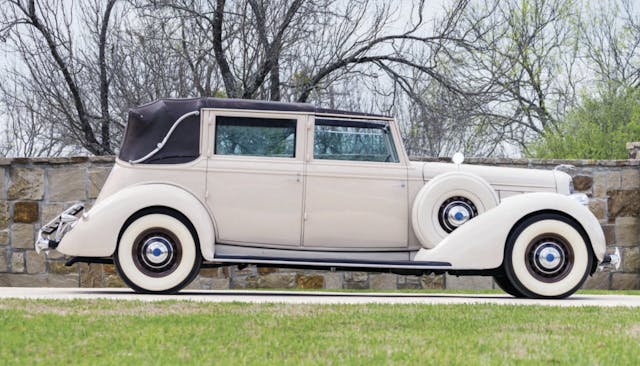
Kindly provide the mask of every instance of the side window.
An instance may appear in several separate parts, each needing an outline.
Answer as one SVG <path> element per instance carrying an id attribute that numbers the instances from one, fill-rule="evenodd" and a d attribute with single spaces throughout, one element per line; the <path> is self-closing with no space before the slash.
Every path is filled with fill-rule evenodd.
<path id="1" fill-rule="evenodd" d="M 314 159 L 321 159 L 386 162 L 399 162 L 397 154 L 388 124 L 381 122 L 376 122 L 341 120 L 316 119 L 314 134 Z"/>
<path id="2" fill-rule="evenodd" d="M 234 155 L 280 157 L 295 157 L 296 125 L 296 119 L 256 118 L 246 117 L 217 116 L 216 121 L 215 144 L 215 155 Z"/>

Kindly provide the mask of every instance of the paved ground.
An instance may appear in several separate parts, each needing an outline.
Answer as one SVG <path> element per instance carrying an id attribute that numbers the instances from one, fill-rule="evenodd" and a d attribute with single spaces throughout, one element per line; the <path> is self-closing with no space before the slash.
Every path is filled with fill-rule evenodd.
<path id="1" fill-rule="evenodd" d="M 493 294 L 478 294 L 474 295 L 466 294 L 372 293 L 359 292 L 355 293 L 335 292 L 264 291 L 228 290 L 200 291 L 184 291 L 177 295 L 144 295 L 136 294 L 128 289 L 92 289 L 70 288 L 34 288 L 0 287 L 0 298 L 57 299 L 93 299 L 100 298 L 118 300 L 156 301 L 169 300 L 181 300 L 211 302 L 249 302 L 256 303 L 275 302 L 279 303 L 352 304 L 374 303 L 389 304 L 473 304 L 477 303 L 511 305 L 579 306 L 600 306 L 604 307 L 619 306 L 640 307 L 640 296 L 614 295 L 575 295 L 565 300 L 540 300 L 516 299 L 507 295 Z"/>

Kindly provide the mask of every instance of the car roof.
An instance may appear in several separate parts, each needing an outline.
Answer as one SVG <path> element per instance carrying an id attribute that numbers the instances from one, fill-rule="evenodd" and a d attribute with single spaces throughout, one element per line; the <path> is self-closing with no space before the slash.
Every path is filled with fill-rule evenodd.
<path id="1" fill-rule="evenodd" d="M 133 161 L 139 159 L 155 149 L 159 142 L 162 141 L 177 120 L 188 113 L 205 109 L 248 110 L 255 110 L 310 113 L 327 118 L 367 119 L 371 120 L 390 119 L 386 116 L 341 110 L 318 108 L 311 104 L 305 103 L 292 103 L 252 100 L 202 97 L 204 98 L 161 99 L 129 110 L 128 123 L 122 141 L 119 158 L 124 161 Z M 198 116 L 190 115 L 179 124 L 164 147 L 148 160 L 148 163 L 179 163 L 192 160 L 199 155 L 199 135 L 200 125 Z"/>
<path id="2" fill-rule="evenodd" d="M 391 117 L 385 115 L 338 109 L 316 107 L 315 105 L 308 103 L 286 102 L 244 99 L 226 98 L 200 97 L 202 98 L 163 98 L 131 109 L 132 112 L 142 112 L 149 109 L 155 109 L 159 103 L 183 111 L 185 107 L 194 110 L 206 108 L 246 110 L 283 111 L 290 112 L 302 112 L 326 115 L 333 115 L 356 116 L 361 118 L 390 119 Z"/>

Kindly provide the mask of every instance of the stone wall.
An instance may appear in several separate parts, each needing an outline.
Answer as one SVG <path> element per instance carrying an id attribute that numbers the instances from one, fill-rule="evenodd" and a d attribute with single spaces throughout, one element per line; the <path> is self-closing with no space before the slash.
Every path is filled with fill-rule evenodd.
<path id="1" fill-rule="evenodd" d="M 46 256 L 36 254 L 33 245 L 37 229 L 75 201 L 85 201 L 90 208 L 104 182 L 113 163 L 113 157 L 79 157 L 48 159 L 0 159 L 0 286 L 115 287 L 124 286 L 116 273 L 113 265 L 91 264 L 79 264 L 69 267 L 64 266 L 65 259 L 59 252 L 51 251 Z M 601 161 L 583 160 L 469 159 L 465 163 L 529 168 L 550 169 L 562 164 L 569 164 L 576 167 L 567 170 L 574 178 L 576 190 L 590 196 L 590 208 L 600 221 L 609 246 L 620 246 L 623 258 L 621 268 L 615 273 L 599 272 L 589 279 L 585 287 L 603 289 L 640 289 L 640 160 Z M 412 289 L 435 288 L 496 288 L 491 277 L 420 276 L 399 276 L 388 274 L 371 274 L 363 272 L 338 272 L 260 268 L 250 266 L 245 268 L 231 267 L 203 270 L 191 287 L 205 289 L 244 288 Z"/>

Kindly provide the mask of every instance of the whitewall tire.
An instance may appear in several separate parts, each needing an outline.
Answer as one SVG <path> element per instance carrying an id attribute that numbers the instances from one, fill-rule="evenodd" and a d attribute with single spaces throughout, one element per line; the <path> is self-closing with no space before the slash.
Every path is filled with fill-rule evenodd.
<path id="1" fill-rule="evenodd" d="M 118 271 L 125 283 L 138 292 L 153 293 L 175 293 L 189 284 L 198 273 L 202 259 L 197 242 L 185 218 L 170 212 L 150 212 L 134 218 L 124 230 L 120 238 L 114 260 Z"/>
<path id="2" fill-rule="evenodd" d="M 593 255 L 581 229 L 574 221 L 558 214 L 549 213 L 531 217 L 519 224 L 509 238 L 505 252 L 504 268 L 506 276 L 516 290 L 527 297 L 536 298 L 563 298 L 571 295 L 580 288 L 591 271 L 593 263 Z"/>
<path id="3" fill-rule="evenodd" d="M 462 172 L 452 172 L 439 175 L 427 183 L 419 192 L 414 201 L 412 209 L 412 223 L 414 232 L 423 247 L 428 249 L 433 248 L 445 238 L 448 234 L 475 217 L 495 207 L 498 203 L 498 197 L 496 192 L 485 180 L 474 174 Z"/>

